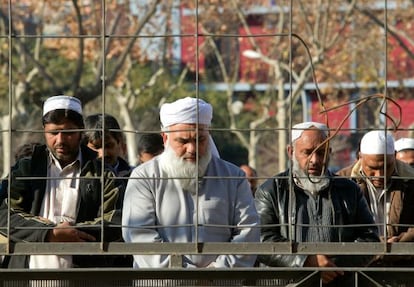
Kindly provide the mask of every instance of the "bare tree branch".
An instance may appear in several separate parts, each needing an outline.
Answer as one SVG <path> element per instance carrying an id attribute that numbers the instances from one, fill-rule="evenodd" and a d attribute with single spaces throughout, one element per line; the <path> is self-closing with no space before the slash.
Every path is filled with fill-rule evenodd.
<path id="1" fill-rule="evenodd" d="M 386 29 L 389 34 L 396 40 L 401 47 L 407 54 L 410 58 L 414 59 L 414 50 L 408 45 L 407 45 L 405 41 L 409 42 L 410 46 L 414 46 L 414 41 L 403 32 L 398 29 L 395 27 L 388 24 L 389 23 L 386 24 L 381 20 L 373 13 L 369 9 L 365 9 L 360 7 L 356 4 L 355 8 L 357 11 L 366 16 L 379 26 Z M 413 1 L 412 0 L 414 6 L 414 0 Z"/>
<path id="2" fill-rule="evenodd" d="M 77 66 L 74 74 L 74 78 L 72 82 L 72 87 L 71 89 L 74 95 L 76 96 L 80 81 L 82 76 L 84 57 L 84 39 L 81 37 L 79 37 L 79 56 L 77 60 Z M 72 0 L 73 5 L 74 7 L 78 25 L 78 32 L 79 36 L 84 34 L 83 27 L 82 18 L 78 4 L 78 0 Z"/>
<path id="3" fill-rule="evenodd" d="M 128 54 L 129 54 L 133 47 L 138 37 L 131 37 L 131 39 L 127 45 L 127 46 L 120 57 L 118 62 L 115 66 L 114 70 L 113 70 L 111 75 L 108 76 L 104 81 L 109 83 L 113 82 L 117 75 L 119 71 L 122 67 Z M 146 14 L 140 21 L 136 30 L 133 34 L 132 36 L 138 36 L 142 30 L 145 25 L 154 14 L 156 10 L 157 5 L 162 1 L 160 0 L 155 0 L 149 7 L 149 8 Z"/>
<path id="4" fill-rule="evenodd" d="M 21 39 L 17 38 L 19 37 L 14 37 L 14 41 L 19 47 L 21 52 L 24 53 L 28 60 L 30 60 L 33 65 L 38 69 L 40 75 L 49 83 L 51 92 L 56 92 L 59 90 L 53 77 L 50 76 L 47 72 L 44 66 L 38 61 L 33 56 L 28 49 L 28 47 L 22 43 Z M 0 8 L 0 18 L 3 19 L 4 24 L 5 22 L 5 27 L 9 26 L 8 25 L 9 20 L 8 16 L 4 14 L 2 10 Z M 12 27 L 12 31 L 8 31 L 12 35 L 16 35 L 18 34 L 16 30 Z"/>

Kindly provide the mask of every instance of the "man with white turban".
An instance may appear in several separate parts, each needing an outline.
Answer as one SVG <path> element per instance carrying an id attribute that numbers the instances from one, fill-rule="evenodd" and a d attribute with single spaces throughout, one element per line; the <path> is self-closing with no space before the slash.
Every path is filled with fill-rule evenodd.
<path id="1" fill-rule="evenodd" d="M 261 222 L 261 242 L 374 242 L 379 241 L 376 228 L 371 226 L 374 222 L 365 199 L 357 185 L 350 180 L 334 176 L 327 168 L 329 157 L 328 129 L 326 125 L 315 122 L 303 122 L 292 127 L 292 140 L 287 149 L 289 157 L 292 161 L 292 170 L 286 170 L 267 180 L 258 188 L 255 194 L 255 201 Z M 366 265 L 373 258 L 369 256 L 342 256 L 318 254 L 313 255 L 299 254 L 265 254 L 258 257 L 259 262 L 268 266 L 277 267 L 354 267 Z M 353 278 L 343 271 L 339 270 L 325 270 L 321 272 L 321 279 L 325 286 L 353 286 Z M 353 225 L 361 225 L 358 229 Z"/>
<path id="2" fill-rule="evenodd" d="M 372 213 L 380 231 L 381 238 L 390 242 L 399 242 L 414 241 L 414 229 L 406 225 L 414 224 L 414 169 L 407 164 L 395 158 L 395 146 L 394 139 L 390 131 L 378 130 L 374 130 L 365 134 L 361 140 L 360 146 L 359 159 L 353 166 L 343 169 L 337 173 L 342 176 L 349 176 L 356 181 L 362 190 L 366 198 Z M 395 261 L 396 257 L 386 256 L 381 264 L 404 265 L 408 264 L 412 266 L 412 258 L 407 257 L 403 260 Z M 387 223 L 385 231 L 384 224 Z"/>
<path id="3" fill-rule="evenodd" d="M 238 167 L 219 158 L 209 132 L 212 116 L 212 106 L 201 99 L 187 97 L 161 106 L 160 114 L 165 148 L 163 153 L 133 170 L 127 185 L 124 201 L 122 222 L 123 226 L 123 237 L 126 242 L 172 242 L 176 243 L 201 242 L 258 242 L 260 230 L 256 226 L 259 222 L 249 185 L 243 173 Z M 218 255 L 204 254 L 202 255 L 183 255 L 182 260 L 182 267 L 253 267 L 256 256 L 223 254 Z M 159 254 L 157 255 L 134 255 L 134 267 L 169 267 L 171 255 Z"/>

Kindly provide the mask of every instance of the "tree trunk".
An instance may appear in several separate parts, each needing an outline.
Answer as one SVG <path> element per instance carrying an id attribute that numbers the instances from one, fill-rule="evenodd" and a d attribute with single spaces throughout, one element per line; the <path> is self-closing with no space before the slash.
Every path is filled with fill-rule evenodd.
<path id="1" fill-rule="evenodd" d="M 11 163 L 10 152 L 11 154 L 11 141 L 10 143 L 11 136 L 9 132 L 3 132 L 2 135 L 2 143 L 3 161 L 3 165 L 2 178 L 3 178 L 8 175 Z M 9 115 L 5 115 L 0 118 L 1 123 L 1 127 L 3 131 L 9 130 L 10 121 L 9 120 Z"/>

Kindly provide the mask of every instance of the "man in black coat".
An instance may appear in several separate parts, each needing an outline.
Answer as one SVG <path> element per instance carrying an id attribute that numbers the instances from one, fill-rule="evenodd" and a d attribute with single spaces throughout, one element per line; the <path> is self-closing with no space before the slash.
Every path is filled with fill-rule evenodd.
<path id="1" fill-rule="evenodd" d="M 10 211 L 10 227 L 9 234 L 5 227 L 1 231 L 4 236 L 10 236 L 9 241 L 14 242 L 76 242 L 99 241 L 101 221 L 104 220 L 104 226 L 112 226 L 105 229 L 103 240 L 108 241 L 121 239 L 120 227 L 111 227 L 116 224 L 120 225 L 121 214 L 116 208 L 121 186 L 117 181 L 114 174 L 111 170 L 102 170 L 102 163 L 96 159 L 97 154 L 85 146 L 81 145 L 82 131 L 84 126 L 81 103 L 77 98 L 65 96 L 56 96 L 48 99 L 43 106 L 43 123 L 46 145 L 41 145 L 34 148 L 32 156 L 20 159 L 12 168 L 10 174 L 10 183 L 6 178 L 2 185 L 7 189 L 9 184 L 10 194 L 2 203 L 0 209 L 0 226 L 7 226 L 8 215 Z M 20 256 L 13 255 L 6 258 L 3 263 L 3 267 L 14 268 L 62 268 L 103 266 L 102 259 L 89 256 L 82 258 L 69 255 L 42 255 Z"/>
<path id="2" fill-rule="evenodd" d="M 329 146 L 327 141 L 328 130 L 325 125 L 313 122 L 306 122 L 294 126 L 292 130 L 292 144 L 288 146 L 288 154 L 293 163 L 291 171 L 286 171 L 264 182 L 257 190 L 255 196 L 256 207 L 260 216 L 262 225 L 261 242 L 283 242 L 291 240 L 295 242 L 375 242 L 379 240 L 375 226 L 368 226 L 374 222 L 365 199 L 357 185 L 350 180 L 333 176 L 327 169 Z M 323 267 L 364 266 L 372 260 L 372 256 L 329 256 L 322 254 L 311 255 L 297 254 L 274 254 L 258 256 L 258 260 L 267 266 L 290 267 Z M 349 276 L 344 276 L 344 272 L 339 270 L 321 272 L 321 278 L 324 284 L 341 284 L 346 287 L 349 282 Z M 346 226 L 360 223 L 360 227 Z M 293 191 L 289 190 L 292 184 Z M 289 229 L 289 224 L 294 225 Z"/>

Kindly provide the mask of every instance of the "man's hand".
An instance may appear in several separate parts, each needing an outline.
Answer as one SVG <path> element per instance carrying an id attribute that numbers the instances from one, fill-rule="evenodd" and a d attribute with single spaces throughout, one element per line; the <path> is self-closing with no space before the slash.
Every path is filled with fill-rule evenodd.
<path id="1" fill-rule="evenodd" d="M 323 255 L 311 255 L 309 256 L 308 256 L 304 264 L 305 267 L 337 267 L 327 256 Z M 344 275 L 343 271 L 337 270 L 339 271 L 322 271 L 321 273 L 321 277 L 324 284 L 331 283 L 329 282 L 333 281 L 336 277 Z"/>
<path id="2" fill-rule="evenodd" d="M 387 243 L 392 243 L 401 241 L 400 240 L 400 236 L 392 236 L 394 237 L 387 238 Z"/>
<path id="3" fill-rule="evenodd" d="M 95 237 L 89 234 L 82 231 L 78 230 L 72 226 L 69 222 L 64 222 L 62 223 L 57 225 L 54 229 L 49 231 L 48 233 L 47 240 L 49 242 L 79 242 L 92 241 L 96 241 Z"/>

